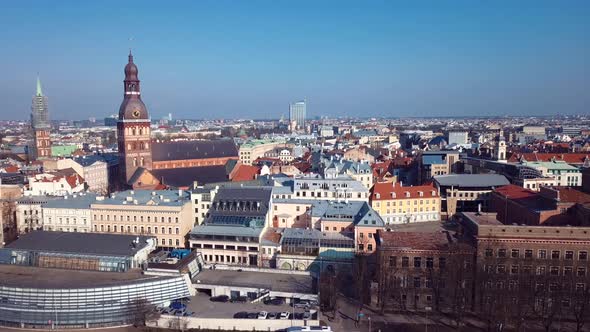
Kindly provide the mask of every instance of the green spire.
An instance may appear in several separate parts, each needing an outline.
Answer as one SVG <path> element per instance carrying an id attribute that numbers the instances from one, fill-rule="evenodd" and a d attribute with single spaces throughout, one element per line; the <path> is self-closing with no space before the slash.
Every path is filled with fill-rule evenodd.
<path id="1" fill-rule="evenodd" d="M 37 90 L 36 95 L 39 96 L 43 96 L 42 91 L 41 84 L 39 76 L 37 78 L 37 87 L 36 92 Z"/>

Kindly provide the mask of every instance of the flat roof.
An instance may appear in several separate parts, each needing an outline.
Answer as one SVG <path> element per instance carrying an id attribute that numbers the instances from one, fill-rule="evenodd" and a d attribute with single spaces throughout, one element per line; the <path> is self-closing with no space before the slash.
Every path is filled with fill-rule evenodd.
<path id="1" fill-rule="evenodd" d="M 510 184 L 506 177 L 504 175 L 494 174 L 452 174 L 448 175 L 442 175 L 434 176 L 434 180 L 441 186 L 473 187 L 497 187 L 506 185 Z"/>
<path id="2" fill-rule="evenodd" d="M 279 273 L 259 272 L 247 271 L 225 270 L 203 270 L 195 276 L 193 282 L 198 289 L 198 284 L 222 285 L 225 286 L 263 288 L 273 291 L 299 293 L 313 293 L 312 284 L 313 286 L 313 278 L 309 275 L 290 274 L 288 270 L 286 273 Z"/>
<path id="3" fill-rule="evenodd" d="M 11 265 L 6 265 L 0 264 L 0 286 L 30 288 L 68 289 L 81 288 L 92 288 L 133 283 L 152 279 L 171 278 L 169 277 L 143 275 L 139 269 L 135 269 L 125 272 L 111 272 L 72 270 Z"/>
<path id="4" fill-rule="evenodd" d="M 23 235 L 18 239 L 4 247 L 9 249 L 77 254 L 116 256 L 133 256 L 147 245 L 146 241 L 153 237 L 132 235 L 67 232 L 39 231 L 33 231 Z M 139 243 L 134 247 L 131 242 L 139 236 Z"/>

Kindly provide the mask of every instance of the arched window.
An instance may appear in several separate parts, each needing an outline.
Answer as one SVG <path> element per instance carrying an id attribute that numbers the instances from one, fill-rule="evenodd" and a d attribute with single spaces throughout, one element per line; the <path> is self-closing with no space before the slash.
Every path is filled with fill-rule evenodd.
<path id="1" fill-rule="evenodd" d="M 133 166 L 136 167 L 137 165 L 137 158 L 134 157 L 133 160 Z"/>

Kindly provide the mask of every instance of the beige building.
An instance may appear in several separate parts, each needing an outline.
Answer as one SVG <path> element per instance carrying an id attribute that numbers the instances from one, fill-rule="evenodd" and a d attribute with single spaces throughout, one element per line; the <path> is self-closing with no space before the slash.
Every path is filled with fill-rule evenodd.
<path id="1" fill-rule="evenodd" d="M 143 235 L 151 235 L 157 238 L 158 246 L 164 248 L 186 248 L 187 236 L 193 225 L 191 209 L 190 194 L 182 190 L 174 191 L 161 190 L 157 191 L 137 190 L 131 190 L 113 194 L 109 197 L 99 197 L 91 204 L 92 214 L 92 231 L 100 233 L 117 233 Z"/>
<path id="2" fill-rule="evenodd" d="M 91 205 L 96 199 L 96 195 L 82 193 L 70 196 L 66 196 L 62 199 L 56 199 L 48 201 L 42 205 L 42 229 L 50 231 L 77 232 L 91 232 Z"/>
<path id="3" fill-rule="evenodd" d="M 260 157 L 264 157 L 265 153 L 271 151 L 280 147 L 287 147 L 285 139 L 271 139 L 269 140 L 251 140 L 246 142 L 239 147 L 239 159 L 243 164 L 248 165 L 252 165 L 253 161 L 254 161 Z"/>

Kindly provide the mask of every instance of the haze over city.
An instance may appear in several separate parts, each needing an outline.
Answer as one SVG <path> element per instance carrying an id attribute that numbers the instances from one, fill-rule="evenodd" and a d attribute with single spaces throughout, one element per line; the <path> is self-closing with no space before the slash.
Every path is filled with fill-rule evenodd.
<path id="1" fill-rule="evenodd" d="M 183 331 L 366 332 L 590 332 L 590 1 L 377 1 L 195 0 L 191 1 L 0 1 L 0 199 L 0 330 L 37 331 L 172 332 Z"/>
<path id="2" fill-rule="evenodd" d="M 41 77 L 45 92 L 51 99 L 53 119 L 84 119 L 92 116 L 101 117 L 116 113 L 123 74 L 120 67 L 121 59 L 132 47 L 141 70 L 146 104 L 156 118 L 172 112 L 176 118 L 277 118 L 288 113 L 288 102 L 308 98 L 308 116 L 357 116 L 400 117 L 412 115 L 446 116 L 579 114 L 588 112 L 590 77 L 590 3 L 586 1 L 533 1 L 455 2 L 425 1 L 411 4 L 394 1 L 298 1 L 294 2 L 256 1 L 184 1 L 171 4 L 153 1 L 111 1 L 89 2 L 81 6 L 75 1 L 17 1 L 1 4 L 0 27 L 2 43 L 0 93 L 0 119 L 24 119 L 37 74 Z"/>

